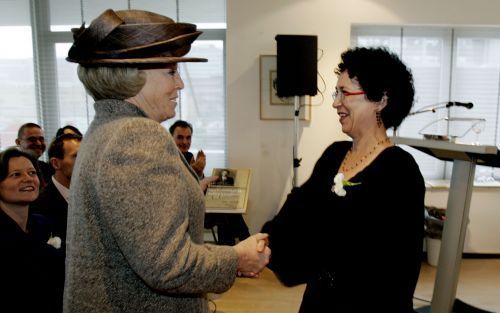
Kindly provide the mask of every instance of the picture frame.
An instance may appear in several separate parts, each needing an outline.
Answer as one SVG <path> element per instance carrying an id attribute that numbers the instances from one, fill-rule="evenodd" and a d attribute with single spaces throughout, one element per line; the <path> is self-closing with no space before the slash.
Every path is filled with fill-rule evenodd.
<path id="1" fill-rule="evenodd" d="M 247 168 L 214 168 L 212 172 L 212 176 L 219 176 L 219 181 L 209 184 L 205 196 L 206 213 L 237 213 L 241 214 L 246 212 L 248 201 L 251 177 L 251 169 Z M 226 183 L 221 183 L 222 178 L 225 174 L 230 181 Z"/>
<path id="2" fill-rule="evenodd" d="M 294 97 L 281 98 L 277 96 L 275 80 L 277 76 L 277 55 L 260 55 L 259 61 L 260 71 L 260 120 L 293 120 L 294 116 Z M 300 96 L 300 107 L 299 119 L 302 120 L 310 121 L 311 117 L 311 96 Z"/>

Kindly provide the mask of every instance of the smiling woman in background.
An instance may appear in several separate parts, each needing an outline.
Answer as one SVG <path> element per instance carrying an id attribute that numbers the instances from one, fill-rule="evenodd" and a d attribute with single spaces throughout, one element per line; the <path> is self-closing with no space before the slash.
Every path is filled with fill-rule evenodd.
<path id="1" fill-rule="evenodd" d="M 107 10 L 93 21 L 89 26 L 75 31 L 75 41 L 67 56 L 69 61 L 79 63 L 78 74 L 87 91 L 95 100 L 95 116 L 80 147 L 71 182 L 72 194 L 68 211 L 67 264 L 64 304 L 64 312 L 149 312 L 208 313 L 207 292 L 224 292 L 231 287 L 238 272 L 253 277 L 262 270 L 269 260 L 270 250 L 264 246 L 267 235 L 261 234 L 254 235 L 232 247 L 208 245 L 203 242 L 205 205 L 204 196 L 196 174 L 181 155 L 171 135 L 160 123 L 175 116 L 178 94 L 184 85 L 177 69 L 177 62 L 207 61 L 204 59 L 183 57 L 190 49 L 190 45 L 200 34 L 195 25 L 175 22 L 170 18 L 150 12 L 135 10 L 115 11 Z"/>
<path id="2" fill-rule="evenodd" d="M 58 240 L 55 238 L 51 239 L 51 229 L 48 220 L 39 215 L 29 213 L 29 204 L 38 197 L 40 181 L 35 165 L 36 161 L 31 155 L 16 148 L 10 148 L 0 153 L 0 288 L 2 292 L 0 305 L 2 312 L 62 312 L 62 291 L 64 275 L 64 256 L 59 250 L 49 244 Z"/>

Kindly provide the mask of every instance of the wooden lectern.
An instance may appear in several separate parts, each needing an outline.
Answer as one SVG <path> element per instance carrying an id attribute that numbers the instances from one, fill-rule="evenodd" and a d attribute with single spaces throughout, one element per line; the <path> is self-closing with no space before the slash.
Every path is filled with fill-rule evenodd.
<path id="1" fill-rule="evenodd" d="M 397 137 L 392 137 L 392 141 L 396 144 L 402 144 L 410 146 L 441 160 L 453 162 L 453 167 L 446 212 L 446 220 L 444 227 L 439 259 L 436 276 L 430 312 L 435 313 L 452 313 L 455 299 L 467 225 L 476 164 L 496 167 L 500 167 L 500 150 L 494 146 L 461 144 L 445 141 Z"/>

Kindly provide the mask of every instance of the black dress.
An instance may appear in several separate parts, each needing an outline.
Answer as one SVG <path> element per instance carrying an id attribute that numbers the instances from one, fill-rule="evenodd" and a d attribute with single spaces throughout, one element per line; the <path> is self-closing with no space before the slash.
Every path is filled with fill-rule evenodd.
<path id="1" fill-rule="evenodd" d="M 0 312 L 62 312 L 62 301 L 64 281 L 64 257 L 61 249 L 56 249 L 47 244 L 52 229 L 49 221 L 41 215 L 30 214 L 27 227 L 28 233 L 24 232 L 10 217 L 0 210 L 0 249 L 1 253 L 0 262 L 0 288 L 2 292 L 0 296 Z"/>
<path id="2" fill-rule="evenodd" d="M 398 147 L 388 147 L 368 166 L 349 181 L 357 185 L 344 187 L 347 194 L 342 197 L 332 192 L 333 180 L 347 151 L 352 146 L 352 142 L 337 142 L 328 147 L 316 164 L 312 174 L 308 181 L 290 193 L 284 205 L 276 217 L 264 225 L 262 231 L 270 234 L 271 261 L 268 265 L 285 285 L 290 286 L 307 283 L 300 312 L 413 312 L 412 298 L 420 270 L 424 224 L 424 182 L 418 167 L 411 155 Z"/>

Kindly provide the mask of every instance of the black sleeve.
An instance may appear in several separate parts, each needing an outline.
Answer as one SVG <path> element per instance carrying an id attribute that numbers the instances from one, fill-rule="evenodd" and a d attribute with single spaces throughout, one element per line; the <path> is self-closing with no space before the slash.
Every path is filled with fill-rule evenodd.
<path id="1" fill-rule="evenodd" d="M 299 188 L 294 188 L 288 196 L 284 204 L 277 215 L 270 221 L 264 224 L 262 231 L 269 234 L 269 243 L 272 253 L 271 261 L 268 266 L 285 286 L 292 286 L 307 282 L 311 276 L 316 273 L 322 249 L 320 245 L 321 232 L 326 228 L 322 226 L 323 221 L 318 212 L 322 207 L 326 194 L 330 193 L 328 183 L 324 181 L 328 175 L 325 175 L 327 167 L 331 169 L 331 151 L 334 146 L 330 146 L 317 162 L 311 176 L 306 183 Z"/>
<path id="2" fill-rule="evenodd" d="M 301 251 L 302 247 L 307 247 L 309 239 L 307 233 L 304 229 L 303 214 L 301 210 L 304 204 L 302 193 L 300 189 L 296 188 L 289 194 L 285 203 L 278 214 L 274 219 L 264 224 L 262 232 L 269 234 L 269 243 L 272 253 L 271 262 L 267 265 L 277 276 L 281 282 L 287 286 L 292 286 L 306 282 L 310 274 L 309 272 L 310 268 L 307 264 L 307 260 L 302 257 L 306 255 Z"/>

